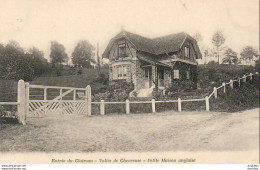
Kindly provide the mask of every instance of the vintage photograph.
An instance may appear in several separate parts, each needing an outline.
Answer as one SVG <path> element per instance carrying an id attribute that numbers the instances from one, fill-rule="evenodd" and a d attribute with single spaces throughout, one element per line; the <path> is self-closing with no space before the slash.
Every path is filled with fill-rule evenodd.
<path id="1" fill-rule="evenodd" d="M 260 68 L 259 45 L 259 0 L 132 0 L 34 0 L 0 0 L 0 164 L 54 163 L 73 163 L 96 164 L 119 163 L 144 164 L 158 163 L 191 164 L 217 163 L 230 164 L 259 164 L 259 78 Z"/>

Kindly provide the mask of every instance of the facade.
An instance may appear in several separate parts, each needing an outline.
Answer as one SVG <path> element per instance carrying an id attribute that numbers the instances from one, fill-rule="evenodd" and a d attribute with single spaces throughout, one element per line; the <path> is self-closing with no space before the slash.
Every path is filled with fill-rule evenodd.
<path id="1" fill-rule="evenodd" d="M 122 81 L 133 82 L 136 92 L 140 94 L 145 91 L 145 94 L 152 92 L 153 88 L 158 87 L 158 89 L 165 89 L 165 87 L 170 86 L 173 81 L 185 80 L 197 82 L 197 64 L 196 59 L 201 59 L 201 53 L 199 48 L 195 39 L 183 32 L 162 37 L 151 39 L 125 31 L 122 31 L 111 39 L 102 56 L 109 59 L 109 77 L 110 83 L 117 81 Z"/>
<path id="2" fill-rule="evenodd" d="M 240 59 L 238 65 L 244 65 L 251 66 L 255 66 L 256 61 L 260 59 L 259 55 L 255 55 L 257 56 L 253 56 L 250 60 L 250 58 L 244 58 L 240 57 Z"/>

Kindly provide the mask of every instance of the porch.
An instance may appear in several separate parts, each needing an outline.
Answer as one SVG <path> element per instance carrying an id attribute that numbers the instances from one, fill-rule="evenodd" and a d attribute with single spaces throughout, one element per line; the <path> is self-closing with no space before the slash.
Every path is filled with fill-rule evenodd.
<path id="1" fill-rule="evenodd" d="M 158 87 L 158 89 L 164 90 L 165 88 L 166 87 L 170 85 L 171 79 L 171 69 L 169 68 L 158 65 L 145 65 L 145 64 L 140 66 L 141 71 L 143 75 L 142 76 L 141 81 L 137 81 L 137 83 L 142 83 L 138 85 L 137 91 L 138 97 L 151 97 L 154 88 Z"/>

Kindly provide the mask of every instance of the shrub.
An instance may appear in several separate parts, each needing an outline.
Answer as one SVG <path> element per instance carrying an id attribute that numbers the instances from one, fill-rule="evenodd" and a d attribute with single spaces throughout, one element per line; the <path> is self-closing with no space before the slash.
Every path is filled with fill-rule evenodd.
<path id="1" fill-rule="evenodd" d="M 6 114 L 5 110 L 4 110 L 3 106 L 0 106 L 0 118 L 4 117 Z"/>
<path id="2" fill-rule="evenodd" d="M 129 94 L 134 88 L 134 87 L 133 83 L 129 83 L 125 81 L 121 81 L 120 83 L 117 83 L 110 85 L 107 91 L 102 93 L 94 93 L 93 100 L 94 101 L 98 101 L 102 100 L 109 101 L 124 101 L 129 98 Z M 99 90 L 100 92 L 100 87 Z"/>
<path id="3" fill-rule="evenodd" d="M 239 111 L 252 108 L 259 107 L 259 78 L 255 77 L 253 83 L 242 83 L 240 87 L 236 86 L 233 87 L 235 88 L 231 90 L 227 90 L 227 93 L 223 93 L 221 89 L 218 93 L 218 98 L 216 99 L 213 98 L 210 100 L 215 102 L 210 102 L 210 108 L 211 110 L 232 112 Z"/>
<path id="4" fill-rule="evenodd" d="M 186 92 L 190 92 L 195 90 L 196 84 L 192 81 L 184 81 L 180 80 L 178 81 L 174 81 L 167 89 L 166 87 L 165 93 L 168 97 L 169 98 L 178 97 L 182 96 L 182 94 Z"/>

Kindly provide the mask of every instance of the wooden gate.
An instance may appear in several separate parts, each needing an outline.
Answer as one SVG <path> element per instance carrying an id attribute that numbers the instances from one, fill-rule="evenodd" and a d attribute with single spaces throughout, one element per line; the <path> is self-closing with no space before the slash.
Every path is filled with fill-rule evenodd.
<path id="1" fill-rule="evenodd" d="M 60 87 L 56 86 L 28 85 L 30 84 L 26 83 L 26 87 L 27 99 L 28 102 L 27 106 L 27 110 L 26 117 L 40 117 L 61 114 L 84 114 L 91 115 L 91 89 L 89 85 L 85 88 Z"/>

